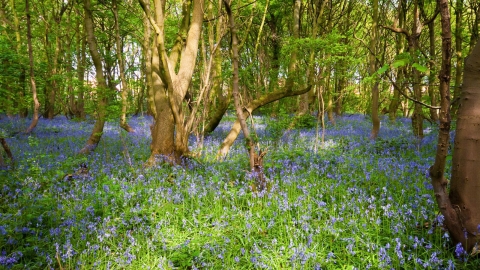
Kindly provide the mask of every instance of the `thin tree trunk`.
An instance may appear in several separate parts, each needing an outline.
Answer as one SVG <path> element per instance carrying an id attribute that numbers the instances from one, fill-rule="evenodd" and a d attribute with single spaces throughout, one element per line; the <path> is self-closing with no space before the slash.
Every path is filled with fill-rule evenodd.
<path id="1" fill-rule="evenodd" d="M 145 78 L 147 101 L 147 113 L 151 115 L 156 119 L 156 111 L 154 97 L 154 92 L 152 74 L 153 74 L 152 67 L 152 56 L 151 33 L 151 28 L 148 16 L 145 13 L 150 15 L 150 3 L 148 0 L 145 4 L 145 12 L 143 16 L 143 20 L 144 36 L 142 45 L 143 49 L 143 53 L 145 61 Z"/>
<path id="2" fill-rule="evenodd" d="M 477 1 L 470 1 L 470 7 L 472 10 L 474 18 L 472 24 L 469 50 L 472 51 L 476 43 L 479 39 L 480 33 L 479 24 L 480 26 L 480 3 Z"/>
<path id="3" fill-rule="evenodd" d="M 13 167 L 14 161 L 14 157 L 10 149 L 10 148 L 7 143 L 5 138 L 0 138 L 0 143 L 2 146 L 4 150 L 7 155 L 8 158 L 10 158 L 10 161 Z M 3 157 L 0 151 L 0 158 L 2 159 L 0 163 L 0 165 L 4 166 L 5 165 L 3 159 Z"/>
<path id="4" fill-rule="evenodd" d="M 454 91 L 454 95 L 453 100 L 457 100 L 460 96 L 461 92 L 461 87 L 463 64 L 463 57 L 462 53 L 463 47 L 462 45 L 463 41 L 462 37 L 463 25 L 462 19 L 463 15 L 463 10 L 464 0 L 456 0 L 455 15 L 455 43 L 456 59 L 455 72 Z M 458 107 L 458 102 L 454 102 L 452 105 L 452 109 L 451 113 L 455 118 Z"/>
<path id="5" fill-rule="evenodd" d="M 127 108 L 127 101 L 128 85 L 126 81 L 125 74 L 125 65 L 122 54 L 123 49 L 120 38 L 120 33 L 118 13 L 118 8 L 116 0 L 112 0 L 112 6 L 114 15 L 115 27 L 115 33 L 116 51 L 119 68 L 122 88 L 121 91 L 121 97 L 122 101 L 120 121 L 120 127 L 129 132 L 134 132 L 134 129 L 131 127 L 129 125 L 126 118 Z"/>
<path id="6" fill-rule="evenodd" d="M 98 115 L 91 134 L 84 147 L 80 151 L 80 153 L 87 154 L 95 150 L 102 136 L 106 115 L 106 109 L 108 97 L 108 89 L 104 75 L 102 59 L 98 50 L 98 46 L 94 34 L 93 16 L 90 5 L 90 0 L 83 0 L 85 15 L 84 14 L 85 25 L 85 29 L 87 36 L 87 41 L 94 65 L 96 73 L 97 89 L 96 91 L 98 108 L 97 111 Z"/>
<path id="7" fill-rule="evenodd" d="M 418 5 L 419 0 L 415 0 L 413 11 L 414 16 L 413 21 L 412 31 L 408 39 L 409 47 L 409 51 L 412 58 L 416 59 L 415 54 L 419 47 L 419 39 L 422 28 L 422 25 L 420 21 L 420 11 Z M 419 103 L 414 103 L 414 108 L 412 118 L 412 126 L 414 135 L 418 138 L 423 138 L 423 122 L 422 107 Z M 412 68 L 413 86 L 414 99 L 418 100 L 422 100 L 422 96 L 421 81 L 420 72 L 416 68 Z"/>
<path id="8" fill-rule="evenodd" d="M 429 38 L 430 44 L 429 49 L 430 57 L 433 58 L 429 61 L 430 69 L 432 71 L 434 70 L 434 59 L 433 61 L 435 54 L 435 25 L 433 20 L 428 24 L 429 32 Z M 426 87 L 428 87 L 428 92 L 431 102 L 429 103 L 433 106 L 438 106 L 437 101 L 437 97 L 435 89 L 433 86 L 433 82 L 435 81 L 435 73 L 430 71 L 428 82 L 430 84 Z M 438 113 L 438 109 L 434 109 L 433 108 L 429 109 L 430 113 L 430 117 L 433 122 L 437 122 L 439 119 Z"/>
<path id="9" fill-rule="evenodd" d="M 29 71 L 30 83 L 32 92 L 34 107 L 32 121 L 30 125 L 24 133 L 29 133 L 33 131 L 37 124 L 39 119 L 39 110 L 40 104 L 38 100 L 37 93 L 35 78 L 34 73 L 34 62 L 32 42 L 31 27 L 31 17 L 29 4 L 29 0 L 26 0 L 26 6 L 27 28 L 28 51 L 29 55 Z"/>
<path id="10" fill-rule="evenodd" d="M 86 44 L 84 36 L 85 29 L 81 27 L 81 21 L 77 25 L 77 48 L 78 50 L 76 56 L 78 60 L 77 74 L 78 84 L 78 90 L 77 88 L 78 97 L 75 103 L 75 117 L 81 119 L 85 119 L 86 117 L 84 106 L 85 103 L 84 98 L 85 87 L 84 82 L 85 78 L 86 58 Z"/>
<path id="11" fill-rule="evenodd" d="M 228 88 L 226 93 L 224 93 L 223 85 L 222 70 L 222 55 L 221 50 L 215 50 L 213 55 L 214 59 L 213 66 L 213 72 L 212 95 L 210 108 L 214 107 L 213 108 L 213 112 L 210 113 L 207 124 L 206 124 L 204 129 L 204 133 L 212 133 L 219 124 L 226 112 L 230 103 L 232 96 L 232 92 L 230 87 Z M 213 22 L 209 28 L 209 39 L 210 46 L 214 46 L 215 44 L 219 44 L 223 35 L 221 30 L 223 23 L 223 17 L 218 17 L 216 25 L 216 34 L 213 33 Z M 211 1 L 210 3 L 209 10 L 211 19 L 215 17 L 213 13 L 213 5 Z"/>
<path id="12" fill-rule="evenodd" d="M 245 118 L 256 110 L 256 109 L 283 98 L 288 97 L 304 94 L 311 90 L 311 86 L 304 89 L 293 91 L 288 92 L 283 89 L 278 90 L 274 92 L 263 95 L 257 99 L 249 103 L 245 108 L 243 113 Z M 228 153 L 230 148 L 233 144 L 237 137 L 239 133 L 241 128 L 240 123 L 237 119 L 233 125 L 229 133 L 222 143 L 218 152 L 217 158 L 224 158 Z"/>
<path id="13" fill-rule="evenodd" d="M 369 70 L 371 76 L 376 72 L 377 67 L 376 62 L 377 62 L 376 55 L 377 49 L 378 28 L 377 30 L 378 22 L 378 0 L 373 0 L 372 5 L 373 12 L 372 13 L 372 21 L 370 47 L 370 61 Z M 371 110 L 372 124 L 372 128 L 370 138 L 374 141 L 378 136 L 380 128 L 379 107 L 379 84 L 376 79 L 373 84 L 372 91 L 372 103 Z"/>
<path id="14" fill-rule="evenodd" d="M 229 18 L 229 25 L 231 33 L 232 47 L 233 76 L 232 89 L 237 117 L 245 137 L 247 150 L 249 158 L 250 170 L 256 181 L 256 186 L 260 192 L 266 189 L 266 179 L 263 170 L 263 158 L 265 154 L 264 152 L 255 153 L 255 148 L 254 141 L 250 134 L 245 118 L 242 107 L 239 89 L 239 68 L 238 64 L 239 60 L 238 43 L 234 19 L 230 7 L 227 0 L 224 0 L 224 4 Z"/>

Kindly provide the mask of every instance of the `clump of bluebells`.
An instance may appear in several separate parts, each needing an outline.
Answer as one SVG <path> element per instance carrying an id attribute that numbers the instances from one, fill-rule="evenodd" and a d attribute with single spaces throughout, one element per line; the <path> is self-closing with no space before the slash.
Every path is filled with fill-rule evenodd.
<path id="1" fill-rule="evenodd" d="M 252 191 L 253 180 L 246 172 L 248 165 L 242 144 L 236 142 L 225 161 L 213 160 L 219 145 L 232 123 L 224 121 L 215 132 L 205 138 L 200 160 L 187 160 L 184 166 L 159 165 L 151 167 L 143 166 L 149 155 L 149 128 L 152 118 L 136 117 L 128 121 L 137 132 L 128 135 L 114 123 L 107 123 L 101 142 L 95 152 L 86 157 L 76 155 L 87 139 L 92 126 L 91 122 L 73 122 L 60 118 L 49 121 L 41 121 L 32 135 L 16 134 L 7 138 L 18 163 L 14 171 L 0 171 L 0 268 L 25 269 L 177 269 L 213 269 L 259 268 L 264 269 L 413 269 L 417 268 L 446 269 L 478 267 L 478 263 L 467 256 L 461 247 L 452 245 L 432 197 L 433 193 L 427 172 L 433 161 L 436 134 L 432 130 L 421 143 L 411 136 L 409 122 L 402 119 L 393 125 L 384 118 L 380 132 L 381 140 L 373 141 L 368 140 L 371 124 L 363 115 L 338 117 L 336 125 L 327 125 L 323 142 L 316 140 L 315 128 L 279 130 L 272 137 L 268 117 L 255 118 L 259 142 L 264 145 L 275 145 L 265 158 L 264 170 L 268 179 L 268 190 L 262 193 Z M 1 126 L 11 120 L 3 119 Z"/>

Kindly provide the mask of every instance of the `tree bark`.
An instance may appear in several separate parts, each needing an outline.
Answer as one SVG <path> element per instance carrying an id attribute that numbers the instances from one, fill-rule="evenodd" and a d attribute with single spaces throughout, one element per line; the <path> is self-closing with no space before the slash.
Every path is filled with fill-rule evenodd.
<path id="1" fill-rule="evenodd" d="M 464 71 L 462 92 L 460 98 L 460 107 L 458 110 L 456 132 L 453 154 L 450 198 L 464 231 L 468 234 L 466 238 L 462 232 L 462 238 L 454 234 L 454 239 L 462 243 L 466 250 L 471 250 L 474 245 L 480 240 L 479 228 L 480 220 L 480 209 L 478 205 L 478 197 L 480 193 L 480 174 L 478 174 L 478 165 L 480 161 L 480 145 L 477 143 L 480 138 L 480 112 L 477 110 L 480 105 L 480 76 L 478 76 L 480 69 L 480 44 L 478 42 L 465 62 Z"/>
<path id="2" fill-rule="evenodd" d="M 90 53 L 95 67 L 97 88 L 96 86 L 97 102 L 98 106 L 97 111 L 97 117 L 91 134 L 84 147 L 80 151 L 80 153 L 87 154 L 95 150 L 102 136 L 104 126 L 106 119 L 106 111 L 108 96 L 108 89 L 104 75 L 102 59 L 98 49 L 97 41 L 96 41 L 94 33 L 93 16 L 90 4 L 90 0 L 84 0 L 83 2 L 85 14 L 84 16 L 85 24 L 85 29 L 87 36 L 87 41 Z"/>
<path id="3" fill-rule="evenodd" d="M 181 158 L 189 154 L 188 143 L 188 138 L 190 131 L 186 126 L 182 103 L 189 88 L 191 83 L 195 66 L 203 19 L 203 0 L 183 3 L 182 12 L 182 20 L 175 43 L 170 51 L 170 55 L 167 55 L 167 50 L 165 46 L 165 35 L 164 31 L 165 15 L 165 2 L 160 0 L 154 0 L 155 10 L 155 17 L 151 16 L 146 3 L 142 0 L 138 0 L 156 34 L 156 46 L 155 50 L 159 60 L 157 65 L 152 62 L 152 78 L 154 81 L 154 96 L 156 111 L 156 115 L 155 122 L 151 130 L 152 134 L 151 155 L 148 162 L 150 164 L 154 163 L 158 155 L 169 156 L 169 162 L 176 163 L 181 163 Z M 172 144 L 174 149 L 171 151 Z M 159 115 L 164 112 L 163 116 Z M 161 119 L 166 121 L 158 121 Z M 165 97 L 168 102 L 165 102 Z"/>
<path id="4" fill-rule="evenodd" d="M 434 64 L 435 50 L 435 25 L 433 20 L 428 24 L 429 32 L 429 51 L 431 59 L 430 59 L 429 63 L 430 69 L 430 73 L 428 77 L 428 93 L 431 101 L 430 104 L 435 107 L 438 106 L 437 103 L 437 97 L 436 92 L 434 88 L 433 83 L 435 80 Z M 437 122 L 439 120 L 438 111 L 439 110 L 431 108 L 429 109 L 430 113 L 430 117 L 433 122 Z"/>
<path id="5" fill-rule="evenodd" d="M 369 70 L 371 76 L 376 72 L 377 68 L 376 62 L 377 64 L 376 54 L 377 50 L 378 22 L 378 0 L 373 0 L 372 5 L 372 25 L 371 29 L 370 52 L 370 61 Z M 371 100 L 372 100 L 371 110 L 372 124 L 372 128 L 370 136 L 371 140 L 375 140 L 378 136 L 380 128 L 379 107 L 379 84 L 376 78 L 373 83 Z"/>
<path id="6" fill-rule="evenodd" d="M 441 212 L 445 218 L 444 222 L 449 231 L 454 243 L 461 243 L 466 251 L 471 252 L 480 239 L 479 229 L 480 219 L 480 209 L 478 205 L 478 194 L 480 194 L 480 176 L 478 172 L 478 165 L 480 161 L 480 146 L 477 142 L 480 138 L 480 114 L 477 109 L 480 103 L 480 78 L 478 74 L 480 70 L 480 43 L 475 47 L 465 63 L 464 72 L 464 85 L 462 89 L 453 154 L 450 192 L 447 196 L 447 188 L 448 182 L 444 176 L 449 144 L 450 122 L 450 91 L 449 91 L 451 72 L 451 32 L 449 7 L 448 0 L 436 0 L 440 9 L 442 28 L 442 68 L 439 76 L 440 82 L 441 107 L 440 114 L 440 125 L 436 156 L 434 165 L 430 169 L 430 174 L 437 203 Z"/>
<path id="7" fill-rule="evenodd" d="M 455 13 L 455 43 L 456 59 L 455 72 L 454 91 L 454 95 L 453 99 L 455 100 L 459 98 L 461 93 L 461 84 L 463 64 L 463 57 L 462 53 L 463 47 L 462 45 L 463 41 L 462 39 L 463 23 L 462 19 L 463 15 L 463 10 L 464 0 L 456 0 Z M 458 102 L 454 102 L 452 105 L 452 115 L 455 116 L 458 108 Z"/>
<path id="8" fill-rule="evenodd" d="M 38 100 L 37 94 L 36 83 L 34 73 L 34 62 L 32 42 L 31 25 L 31 17 L 29 4 L 29 0 L 26 0 L 26 6 L 27 28 L 28 51 L 29 57 L 29 73 L 31 89 L 33 97 L 34 108 L 33 113 L 32 121 L 30 125 L 24 133 L 29 133 L 33 131 L 37 124 L 39 119 L 39 110 L 40 104 Z"/>

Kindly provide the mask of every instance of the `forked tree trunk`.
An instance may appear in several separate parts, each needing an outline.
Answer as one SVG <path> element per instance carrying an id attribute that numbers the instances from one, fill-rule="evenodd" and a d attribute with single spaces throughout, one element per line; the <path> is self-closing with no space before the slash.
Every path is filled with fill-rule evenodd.
<path id="1" fill-rule="evenodd" d="M 449 231 L 454 243 L 461 243 L 466 251 L 471 252 L 480 239 L 479 227 L 480 221 L 480 208 L 478 202 L 480 191 L 480 174 L 478 174 L 478 168 L 480 161 L 480 120 L 480 113 L 477 109 L 480 103 L 480 79 L 478 75 L 480 71 L 480 42 L 476 45 L 465 63 L 464 70 L 463 85 L 460 100 L 453 155 L 450 194 L 446 193 L 448 182 L 444 176 L 445 167 L 449 144 L 450 120 L 450 93 L 449 89 L 451 73 L 451 34 L 450 17 L 448 0 L 437 0 L 440 10 L 442 25 L 442 68 L 439 76 L 440 82 L 441 107 L 440 116 L 440 125 L 436 156 L 434 165 L 430 169 L 430 173 L 437 203 L 445 218 L 444 222 Z"/>
<path id="2" fill-rule="evenodd" d="M 153 164 L 158 155 L 168 156 L 170 162 L 177 163 L 181 162 L 180 158 L 189 154 L 188 143 L 189 128 L 186 124 L 182 104 L 191 82 L 195 66 L 203 18 L 204 0 L 183 3 L 182 10 L 182 19 L 174 45 L 169 51 L 170 55 L 167 55 L 167 50 L 165 46 L 165 35 L 164 30 L 166 18 L 165 7 L 165 1 L 154 0 L 155 16 L 150 15 L 149 7 L 145 1 L 138 0 L 156 34 L 154 53 L 152 64 L 153 93 L 156 111 L 155 122 L 151 130 L 152 134 L 151 154 L 148 163 Z"/>
<path id="3" fill-rule="evenodd" d="M 85 13 L 84 17 L 85 23 L 85 28 L 87 36 L 87 41 L 95 68 L 96 74 L 97 88 L 96 92 L 97 96 L 97 118 L 91 134 L 84 147 L 80 151 L 80 153 L 87 154 L 94 150 L 97 146 L 102 136 L 104 126 L 106 117 L 106 109 L 108 97 L 107 93 L 108 89 L 103 71 L 103 64 L 98 48 L 97 42 L 94 35 L 93 15 L 90 6 L 90 0 L 84 0 L 84 9 Z"/>
<path id="4" fill-rule="evenodd" d="M 27 28 L 27 35 L 28 45 L 29 61 L 30 65 L 29 70 L 30 82 L 33 98 L 34 108 L 32 121 L 30 125 L 24 133 L 29 133 L 33 131 L 37 124 L 39 119 L 39 110 L 40 104 L 38 100 L 37 93 L 36 84 L 34 74 L 34 63 L 32 43 L 31 26 L 31 18 L 29 6 L 29 0 L 26 0 L 26 6 Z"/>

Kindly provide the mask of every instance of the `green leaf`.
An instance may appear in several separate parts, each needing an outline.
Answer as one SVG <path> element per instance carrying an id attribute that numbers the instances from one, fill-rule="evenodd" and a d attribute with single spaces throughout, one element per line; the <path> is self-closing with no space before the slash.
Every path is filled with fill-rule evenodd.
<path id="1" fill-rule="evenodd" d="M 382 74 L 386 72 L 389 68 L 390 67 L 386 64 L 384 65 L 378 70 L 377 69 L 377 74 Z"/>
<path id="2" fill-rule="evenodd" d="M 413 67 L 419 71 L 424 73 L 428 71 L 429 70 L 428 67 L 426 67 L 417 63 L 415 63 L 411 66 Z"/>
<path id="3" fill-rule="evenodd" d="M 396 62 L 393 62 L 392 66 L 395 68 L 402 67 L 406 65 L 407 63 L 408 65 L 409 60 L 405 58 L 403 59 L 399 59 L 394 61 Z"/>

